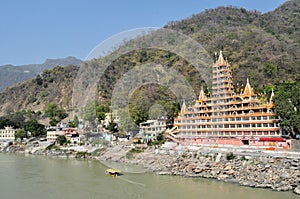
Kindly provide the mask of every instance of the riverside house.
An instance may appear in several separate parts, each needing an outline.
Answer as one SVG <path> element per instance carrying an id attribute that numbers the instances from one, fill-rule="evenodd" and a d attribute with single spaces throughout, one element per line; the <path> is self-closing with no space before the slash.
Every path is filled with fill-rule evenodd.
<path id="1" fill-rule="evenodd" d="M 47 142 L 55 142 L 58 136 L 60 135 L 64 135 L 63 132 L 62 128 L 60 127 L 51 127 L 47 128 Z"/>
<path id="2" fill-rule="evenodd" d="M 145 122 L 140 123 L 139 128 L 139 134 L 138 136 L 140 137 L 146 142 L 150 141 L 155 140 L 158 135 L 165 130 L 166 130 L 166 120 L 164 119 L 159 119 L 155 120 L 148 120 Z"/>
<path id="3" fill-rule="evenodd" d="M 0 129 L 0 141 L 5 142 L 10 142 L 15 140 L 15 134 L 17 131 L 16 129 L 12 129 L 14 128 L 10 126 L 6 127 L 4 129 Z"/>

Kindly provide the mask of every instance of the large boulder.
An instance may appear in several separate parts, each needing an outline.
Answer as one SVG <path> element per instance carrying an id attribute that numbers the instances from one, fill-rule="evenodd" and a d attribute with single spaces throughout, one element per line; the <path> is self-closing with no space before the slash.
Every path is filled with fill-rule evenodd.
<path id="1" fill-rule="evenodd" d="M 300 186 L 298 186 L 294 189 L 294 193 L 298 194 L 299 196 L 300 194 Z"/>

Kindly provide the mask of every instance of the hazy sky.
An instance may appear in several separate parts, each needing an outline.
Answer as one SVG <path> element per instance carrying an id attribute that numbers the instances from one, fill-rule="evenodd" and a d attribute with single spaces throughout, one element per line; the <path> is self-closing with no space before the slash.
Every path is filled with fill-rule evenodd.
<path id="1" fill-rule="evenodd" d="M 206 9 L 231 5 L 239 7 L 243 7 L 249 10 L 257 10 L 264 13 L 273 10 L 286 0 L 180 0 L 182 1 L 174 0 L 47 0 L 0 0 L 0 65 L 7 64 L 19 65 L 33 63 L 43 63 L 46 58 L 60 58 L 68 56 L 74 56 L 81 59 L 85 59 L 89 52 L 101 42 L 111 36 L 130 29 L 148 27 L 161 27 L 170 21 L 183 19 Z"/>

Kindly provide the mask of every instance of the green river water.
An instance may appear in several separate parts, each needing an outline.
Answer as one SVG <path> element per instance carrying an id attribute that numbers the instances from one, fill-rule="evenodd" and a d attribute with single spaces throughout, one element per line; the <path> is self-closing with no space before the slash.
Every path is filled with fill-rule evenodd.
<path id="1" fill-rule="evenodd" d="M 146 199 L 192 199 L 196 198 L 211 199 L 287 199 L 298 198 L 300 197 L 290 192 L 276 192 L 264 189 L 255 189 L 241 186 L 234 184 L 199 178 L 190 178 L 171 176 L 162 176 L 152 173 L 144 173 L 142 169 L 134 166 L 124 165 L 108 165 L 117 167 L 124 171 L 124 175 L 115 178 L 104 174 L 107 168 L 107 164 L 103 164 L 94 160 L 85 160 L 65 159 L 37 156 L 30 156 L 11 154 L 0 154 L 0 199 L 13 198 L 31 199 L 36 198 L 48 199 L 61 198 L 88 198 L 111 199 L 135 199 L 139 198 Z"/>

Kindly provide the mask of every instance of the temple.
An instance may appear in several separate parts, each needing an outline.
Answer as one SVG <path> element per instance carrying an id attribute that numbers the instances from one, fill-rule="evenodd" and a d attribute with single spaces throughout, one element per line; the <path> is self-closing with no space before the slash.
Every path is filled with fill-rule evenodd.
<path id="1" fill-rule="evenodd" d="M 274 111 L 274 105 L 272 101 L 274 95 L 273 90 L 269 100 L 260 100 L 253 90 L 247 78 L 244 90 L 239 94 L 234 92 L 232 73 L 230 65 L 224 58 L 221 51 L 213 66 L 213 76 L 211 94 L 209 98 L 205 93 L 202 87 L 198 98 L 193 106 L 188 108 L 184 102 L 178 117 L 174 119 L 174 128 L 168 132 L 168 138 L 182 145 L 199 145 L 203 144 L 218 145 L 235 145 L 264 146 L 278 148 L 288 149 L 290 145 L 287 139 L 283 137 L 279 123 L 280 121 Z"/>

